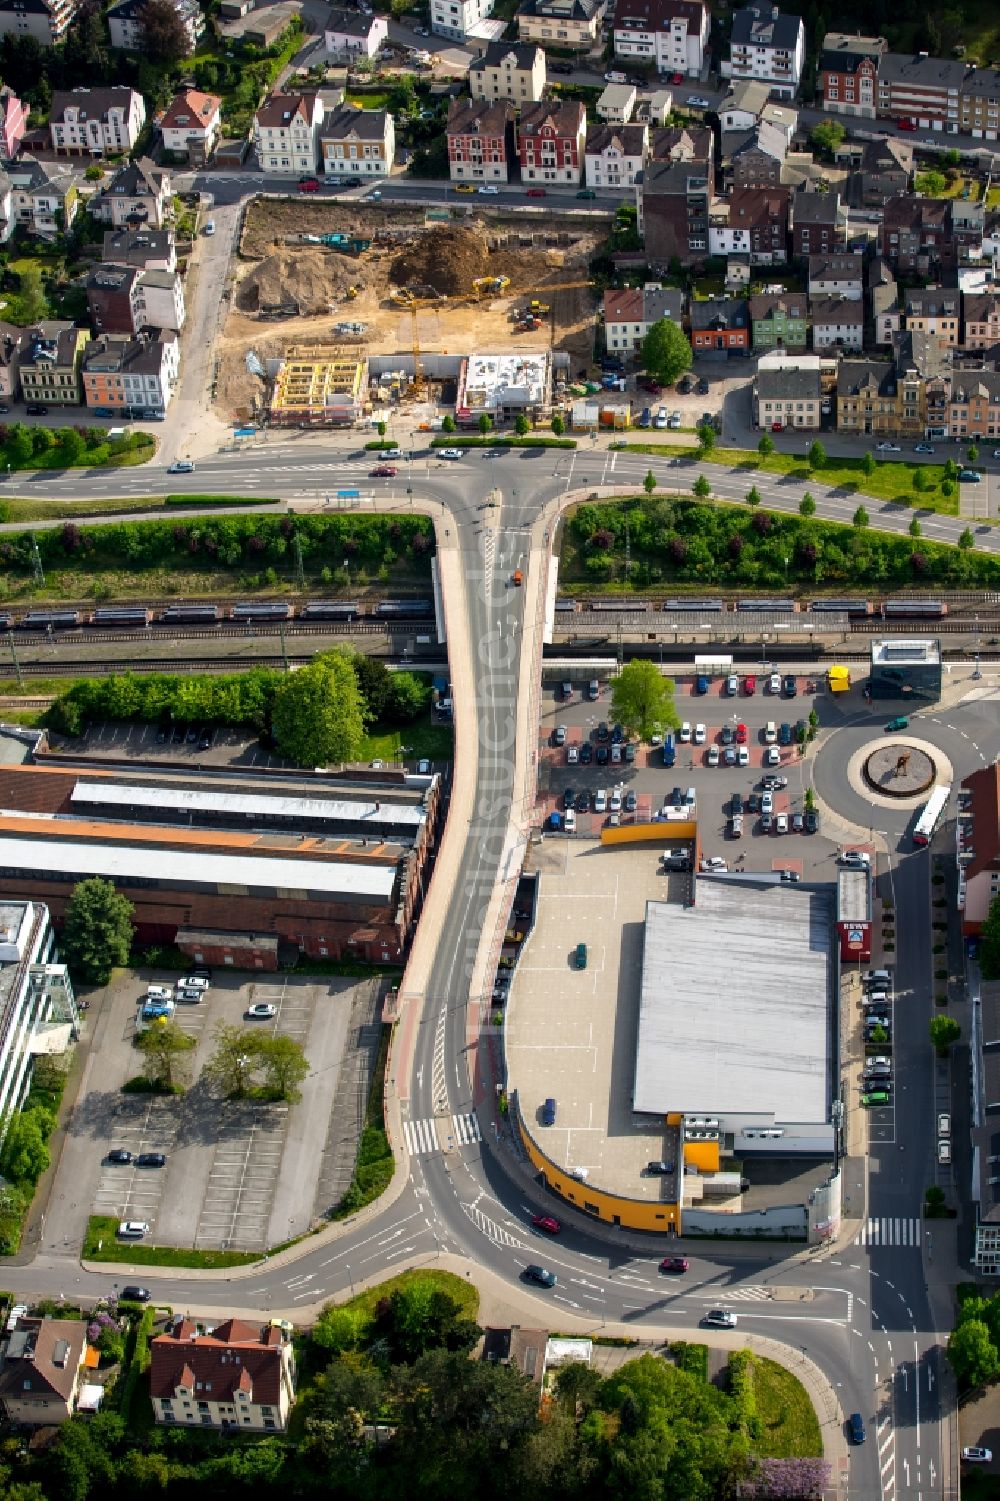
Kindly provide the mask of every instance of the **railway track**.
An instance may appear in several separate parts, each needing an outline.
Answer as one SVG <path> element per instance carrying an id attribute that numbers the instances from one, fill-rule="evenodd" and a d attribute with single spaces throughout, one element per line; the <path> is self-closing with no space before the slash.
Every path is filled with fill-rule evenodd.
<path id="1" fill-rule="evenodd" d="M 387 620 L 330 621 L 315 625 L 284 622 L 280 624 L 258 623 L 236 626 L 229 624 L 194 626 L 152 624 L 144 629 L 108 630 L 102 631 L 80 626 L 54 631 L 51 636 L 45 631 L 13 631 L 4 634 L 21 647 L 45 643 L 50 640 L 96 644 L 160 641 L 244 639 L 258 637 L 323 637 L 386 636 L 403 631 L 429 631 L 434 624 L 425 619 L 401 619 Z"/>

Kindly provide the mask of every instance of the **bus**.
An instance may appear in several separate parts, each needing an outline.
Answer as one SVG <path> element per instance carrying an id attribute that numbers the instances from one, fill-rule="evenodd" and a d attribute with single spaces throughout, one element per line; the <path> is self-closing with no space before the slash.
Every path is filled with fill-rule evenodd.
<path id="1" fill-rule="evenodd" d="M 927 802 L 913 831 L 913 843 L 918 846 L 928 846 L 943 815 L 951 795 L 951 784 L 944 784 L 936 787 Z"/>

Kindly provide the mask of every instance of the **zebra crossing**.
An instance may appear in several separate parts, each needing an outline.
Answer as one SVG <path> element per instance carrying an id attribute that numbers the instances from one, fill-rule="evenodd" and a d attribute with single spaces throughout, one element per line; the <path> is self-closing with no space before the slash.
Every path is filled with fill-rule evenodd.
<path id="1" fill-rule="evenodd" d="M 427 1155 L 441 1149 L 439 1138 L 439 1128 L 448 1129 L 445 1123 L 445 1117 L 403 1122 L 403 1130 L 408 1152 L 412 1156 Z M 447 1144 L 463 1146 L 474 1145 L 483 1139 L 475 1111 L 450 1117 L 450 1130 L 453 1140 Z"/>
<path id="2" fill-rule="evenodd" d="M 921 1221 L 919 1217 L 870 1217 L 862 1227 L 855 1244 L 871 1247 L 919 1247 L 921 1243 Z"/>
<path id="3" fill-rule="evenodd" d="M 741 1288 L 719 1292 L 710 1300 L 713 1306 L 741 1301 L 746 1302 L 754 1301 L 759 1302 L 771 1300 L 773 1296 L 772 1289 L 760 1286 L 748 1286 Z"/>

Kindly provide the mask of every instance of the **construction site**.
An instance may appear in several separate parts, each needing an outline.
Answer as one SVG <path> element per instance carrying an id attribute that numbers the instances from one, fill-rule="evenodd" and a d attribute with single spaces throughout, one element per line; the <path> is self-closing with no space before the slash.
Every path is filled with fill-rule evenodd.
<path id="1" fill-rule="evenodd" d="M 397 354 L 409 357 L 397 380 L 384 381 L 378 399 L 455 402 L 454 389 L 436 390 L 432 361 L 423 356 L 465 354 L 477 350 L 529 355 L 565 351 L 575 372 L 592 363 L 596 301 L 587 270 L 605 234 L 589 215 L 551 230 L 542 218 L 527 221 L 523 215 L 460 210 L 416 210 L 412 206 L 257 199 L 248 206 L 234 262 L 228 315 L 217 352 L 215 400 L 220 417 L 240 423 L 260 418 L 269 383 L 254 373 L 258 363 L 272 376 L 293 349 L 338 365 Z"/>

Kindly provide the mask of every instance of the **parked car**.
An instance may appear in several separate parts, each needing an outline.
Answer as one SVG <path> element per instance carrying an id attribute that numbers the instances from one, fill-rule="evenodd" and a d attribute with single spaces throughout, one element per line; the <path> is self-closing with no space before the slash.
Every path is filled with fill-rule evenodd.
<path id="1" fill-rule="evenodd" d="M 133 1161 L 133 1153 L 126 1149 L 115 1149 L 107 1152 L 107 1162 L 117 1165 L 130 1165 Z"/>
<path id="2" fill-rule="evenodd" d="M 136 1166 L 146 1168 L 161 1168 L 165 1166 L 166 1162 L 166 1155 L 160 1152 L 141 1153 L 136 1159 Z"/>
<path id="3" fill-rule="evenodd" d="M 147 1222 L 128 1220 L 119 1223 L 117 1234 L 118 1238 L 127 1239 L 143 1239 L 149 1231 L 149 1226 Z"/>
<path id="4" fill-rule="evenodd" d="M 968 468 L 964 468 L 960 470 L 958 477 L 960 482 L 971 483 L 981 483 L 981 475 L 978 471 Z"/>
<path id="5" fill-rule="evenodd" d="M 646 1171 L 648 1175 L 655 1176 L 667 1176 L 673 1174 L 675 1170 L 674 1164 L 661 1160 L 656 1160 L 647 1162 Z"/>
<path id="6" fill-rule="evenodd" d="M 244 1014 L 247 1019 L 269 1019 L 277 1016 L 277 1006 L 272 1003 L 261 1003 L 260 1002 L 249 1005 Z"/>
<path id="7" fill-rule="evenodd" d="M 963 1462 L 972 1463 L 992 1463 L 992 1450 L 982 1446 L 967 1446 L 962 1449 L 961 1456 Z"/>
<path id="8" fill-rule="evenodd" d="M 307 193 L 314 193 L 318 191 L 320 187 L 320 181 L 315 177 L 300 178 L 298 186 L 300 192 Z"/>
<path id="9" fill-rule="evenodd" d="M 494 184 L 480 184 L 477 190 L 480 195 L 494 196 L 499 195 L 499 187 Z"/>
<path id="10" fill-rule="evenodd" d="M 527 188 L 526 197 L 540 198 L 546 196 L 546 189 L 543 187 L 536 187 Z"/>
<path id="11" fill-rule="evenodd" d="M 929 455 L 935 454 L 935 447 L 928 443 L 922 442 L 915 445 L 914 452 Z"/>
<path id="12" fill-rule="evenodd" d="M 126 1284 L 121 1289 L 118 1300 L 140 1303 L 145 1303 L 150 1300 L 151 1294 L 148 1288 L 133 1284 Z"/>
<path id="13" fill-rule="evenodd" d="M 583 970 L 587 968 L 588 954 L 586 942 L 579 942 L 576 947 L 574 960 L 575 966 L 578 970 Z"/>
<path id="14" fill-rule="evenodd" d="M 34 403 L 26 406 L 26 414 L 33 416 L 41 416 L 48 415 L 49 410 L 47 406 Z"/>

